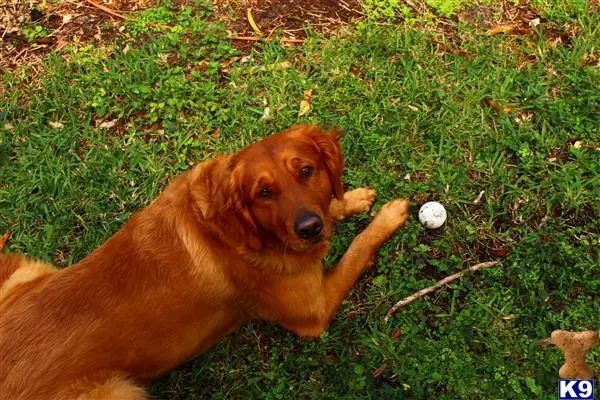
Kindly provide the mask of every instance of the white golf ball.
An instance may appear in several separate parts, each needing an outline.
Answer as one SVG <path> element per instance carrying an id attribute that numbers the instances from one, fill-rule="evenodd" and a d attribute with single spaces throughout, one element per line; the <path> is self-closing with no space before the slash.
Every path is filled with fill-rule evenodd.
<path id="1" fill-rule="evenodd" d="M 419 220 L 426 228 L 431 229 L 436 229 L 440 227 L 445 223 L 447 216 L 446 210 L 443 205 L 438 202 L 432 201 L 424 204 L 420 209 L 418 214 Z"/>

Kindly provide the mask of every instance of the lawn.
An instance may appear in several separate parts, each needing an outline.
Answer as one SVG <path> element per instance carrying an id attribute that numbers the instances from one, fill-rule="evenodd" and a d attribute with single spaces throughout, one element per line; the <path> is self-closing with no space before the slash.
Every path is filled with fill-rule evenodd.
<path id="1" fill-rule="evenodd" d="M 425 16 L 392 1 L 366 1 L 363 18 L 334 32 L 310 32 L 302 44 L 267 41 L 241 53 L 207 3 L 184 6 L 169 3 L 133 13 L 122 33 L 97 45 L 70 44 L 46 56 L 41 63 L 3 70 L 0 80 L 0 233 L 13 228 L 5 250 L 48 260 L 62 267 L 77 262 L 116 231 L 132 213 L 150 203 L 172 176 L 213 155 L 233 151 L 300 121 L 341 127 L 346 166 L 343 180 L 347 188 L 370 186 L 378 191 L 375 209 L 391 198 L 409 196 L 414 204 L 412 220 L 381 249 L 372 269 L 362 276 L 325 334 L 317 340 L 302 340 L 273 325 L 257 322 L 243 327 L 208 352 L 155 383 L 150 390 L 156 399 L 242 398 L 505 399 L 555 399 L 557 373 L 563 359 L 558 349 L 535 345 L 554 329 L 600 330 L 600 15 L 596 4 L 578 0 L 523 3 L 541 17 L 539 25 L 508 33 L 486 34 L 487 29 L 446 9 L 447 19 L 436 16 L 435 1 Z M 488 260 L 500 260 L 501 266 L 472 274 L 400 310 L 388 323 L 382 317 L 395 302 L 469 265 Z M 326 263 L 331 266 L 372 216 L 362 214 L 339 225 Z M 426 231 L 415 217 L 419 205 L 433 199 L 446 205 L 449 217 L 445 227 Z M 600 374 L 600 348 L 588 352 L 588 364 Z M 299 115 L 299 105 L 311 93 L 309 111 Z"/>

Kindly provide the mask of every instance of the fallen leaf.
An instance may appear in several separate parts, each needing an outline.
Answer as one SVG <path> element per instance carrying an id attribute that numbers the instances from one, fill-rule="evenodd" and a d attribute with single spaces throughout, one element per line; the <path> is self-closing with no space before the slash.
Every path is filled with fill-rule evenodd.
<path id="1" fill-rule="evenodd" d="M 381 366 L 374 371 L 372 375 L 373 377 L 377 377 L 381 375 L 387 368 L 387 366 L 386 364 L 382 364 Z"/>
<path id="2" fill-rule="evenodd" d="M 523 123 L 524 122 L 531 121 L 533 117 L 533 114 L 525 112 L 520 112 L 516 118 L 515 117 L 515 122 L 519 124 Z"/>
<path id="3" fill-rule="evenodd" d="M 576 141 L 573 145 L 572 147 L 576 149 L 578 149 L 582 147 L 582 145 L 581 141 Z"/>
<path id="4" fill-rule="evenodd" d="M 530 20 L 528 24 L 532 27 L 537 27 L 541 22 L 540 18 L 535 18 L 531 20 Z"/>
<path id="5" fill-rule="evenodd" d="M 72 18 L 72 15 L 70 14 L 65 14 L 67 15 L 63 15 L 62 22 L 62 24 L 66 24 L 70 22 Z"/>
<path id="6" fill-rule="evenodd" d="M 11 234 L 11 232 L 12 231 L 8 230 L 0 237 L 0 251 L 2 251 L 3 250 L 6 243 Z"/>
<path id="7" fill-rule="evenodd" d="M 249 68 L 248 72 L 253 73 L 251 72 L 260 71 L 278 71 L 284 69 L 290 68 L 293 64 L 289 61 L 285 61 L 280 63 L 272 64 L 265 66 L 254 66 L 250 68 Z"/>
<path id="8" fill-rule="evenodd" d="M 487 104 L 493 109 L 497 111 L 500 109 L 500 105 L 492 100 L 488 100 L 490 99 L 486 100 Z"/>
<path id="9" fill-rule="evenodd" d="M 57 50 L 63 47 L 68 44 L 68 42 L 62 39 L 57 39 L 57 40 L 54 45 L 55 45 L 55 49 Z"/>
<path id="10" fill-rule="evenodd" d="M 53 128 L 54 129 L 62 129 L 64 126 L 64 124 L 60 122 L 56 121 L 51 121 L 50 123 L 49 121 L 49 126 Z"/>
<path id="11" fill-rule="evenodd" d="M 262 115 L 261 120 L 270 120 L 271 118 L 271 111 L 269 107 L 265 107 Z"/>
<path id="12" fill-rule="evenodd" d="M 503 247 L 501 248 L 491 249 L 490 252 L 493 256 L 500 257 L 505 257 L 508 253 L 509 252 L 508 248 Z"/>
<path id="13" fill-rule="evenodd" d="M 411 182 L 411 176 L 409 172 L 408 174 L 407 174 L 403 177 L 403 181 L 404 180 L 407 182 Z"/>
<path id="14" fill-rule="evenodd" d="M 497 111 L 499 111 L 501 110 L 506 113 L 511 112 L 513 108 L 510 106 L 502 106 L 496 102 L 490 99 L 487 99 L 486 101 L 489 106 L 493 109 Z"/>
<path id="15" fill-rule="evenodd" d="M 109 129 L 115 126 L 115 125 L 118 121 L 118 119 L 114 119 L 110 121 L 105 121 L 100 124 L 99 127 L 101 129 Z"/>
<path id="16" fill-rule="evenodd" d="M 306 114 L 310 111 L 311 105 L 310 103 L 312 94 L 312 89 L 305 90 L 303 95 L 304 97 L 300 104 L 298 115 L 298 116 L 302 116 Z"/>
<path id="17" fill-rule="evenodd" d="M 509 33 L 515 29 L 517 25 L 511 24 L 507 24 L 505 25 L 497 25 L 492 27 L 486 31 L 487 36 L 488 35 L 495 35 L 501 33 Z"/>
<path id="18" fill-rule="evenodd" d="M 216 128 L 218 129 L 215 129 L 211 134 L 210 133 L 211 137 L 215 138 L 219 138 L 220 136 L 220 129 Z"/>
<path id="19" fill-rule="evenodd" d="M 248 8 L 247 11 L 247 18 L 252 28 L 256 34 L 260 36 L 264 36 L 261 30 L 260 30 L 253 17 L 252 14 L 251 8 Z"/>
<path id="20" fill-rule="evenodd" d="M 400 328 L 396 328 L 390 335 L 391 338 L 395 340 L 398 339 L 401 333 L 401 329 Z"/>
<path id="21" fill-rule="evenodd" d="M 485 191 L 480 191 L 480 192 L 476 198 L 473 202 L 474 204 L 478 204 L 481 200 L 483 196 L 485 193 Z"/>
<path id="22" fill-rule="evenodd" d="M 126 45 L 123 49 L 122 51 L 125 56 L 129 51 L 130 49 L 129 44 L 126 44 Z"/>
<path id="23" fill-rule="evenodd" d="M 7 122 L 5 123 L 4 124 L 4 128 L 5 130 L 10 131 L 14 129 L 13 125 Z"/>

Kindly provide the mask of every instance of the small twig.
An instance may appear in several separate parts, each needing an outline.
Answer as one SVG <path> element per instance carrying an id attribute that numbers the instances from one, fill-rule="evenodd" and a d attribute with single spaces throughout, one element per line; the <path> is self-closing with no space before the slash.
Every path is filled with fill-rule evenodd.
<path id="1" fill-rule="evenodd" d="M 260 41 L 266 39 L 261 37 L 245 36 L 236 36 L 230 35 L 226 38 L 230 40 L 251 41 Z M 277 40 L 286 43 L 303 43 L 304 41 L 305 40 L 297 39 L 286 38 L 282 38 Z"/>
<path id="2" fill-rule="evenodd" d="M 496 261 L 490 261 L 474 265 L 464 270 L 440 280 L 434 285 L 421 290 L 409 296 L 395 304 L 388 312 L 386 315 L 385 320 L 387 322 L 389 318 L 395 314 L 400 308 L 434 291 L 439 288 L 460 278 L 470 271 L 476 271 L 482 268 L 493 267 L 500 263 Z"/>
<path id="3" fill-rule="evenodd" d="M 132 20 L 132 19 L 116 12 L 113 10 L 103 5 L 97 3 L 91 0 L 86 0 L 88 3 L 97 8 L 115 17 L 125 20 Z"/>

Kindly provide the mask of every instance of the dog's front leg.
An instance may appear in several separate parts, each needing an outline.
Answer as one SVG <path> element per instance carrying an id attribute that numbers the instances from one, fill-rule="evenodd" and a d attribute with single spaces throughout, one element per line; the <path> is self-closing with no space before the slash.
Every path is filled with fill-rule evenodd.
<path id="1" fill-rule="evenodd" d="M 276 319 L 279 324 L 301 336 L 315 337 L 320 335 L 328 325 L 346 296 L 360 275 L 370 264 L 379 247 L 399 228 L 403 226 L 408 216 L 409 200 L 399 199 L 385 204 L 367 228 L 354 239 L 347 251 L 336 266 L 336 267 L 319 276 L 317 281 L 307 277 L 299 280 L 299 284 L 294 285 L 290 284 L 285 290 L 279 310 L 283 312 Z"/>
<path id="2" fill-rule="evenodd" d="M 376 197 L 376 194 L 374 190 L 369 188 L 359 188 L 345 192 L 341 200 L 333 199 L 330 205 L 329 213 L 333 220 L 338 221 L 342 220 L 347 217 L 355 215 L 361 212 L 365 212 L 369 210 Z"/>

